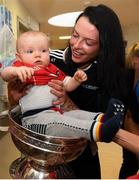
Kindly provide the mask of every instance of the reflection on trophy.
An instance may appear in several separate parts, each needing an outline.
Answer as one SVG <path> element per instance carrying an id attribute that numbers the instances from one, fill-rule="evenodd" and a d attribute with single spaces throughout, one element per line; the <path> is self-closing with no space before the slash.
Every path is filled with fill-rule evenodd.
<path id="1" fill-rule="evenodd" d="M 12 178 L 17 179 L 23 178 L 26 179 L 51 179 L 70 178 L 74 178 L 74 175 L 71 169 L 68 167 L 67 162 L 69 162 L 73 160 L 79 156 L 83 151 L 86 146 L 86 144 L 87 140 L 83 138 L 76 138 L 58 137 L 43 135 L 27 129 L 20 124 L 20 113 L 18 113 L 18 108 L 8 112 L 9 116 L 9 128 L 11 135 L 13 141 L 18 150 L 21 152 L 21 157 L 17 159 L 11 164 L 10 169 L 10 174 Z"/>

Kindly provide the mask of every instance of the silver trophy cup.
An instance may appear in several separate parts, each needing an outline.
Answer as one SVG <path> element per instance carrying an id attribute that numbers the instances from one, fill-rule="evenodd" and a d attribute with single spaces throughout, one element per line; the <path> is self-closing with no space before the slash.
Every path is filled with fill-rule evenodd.
<path id="1" fill-rule="evenodd" d="M 20 178 L 29 179 L 58 179 L 75 178 L 73 173 L 72 171 L 67 164 L 67 162 L 69 162 L 75 159 L 82 153 L 86 146 L 87 142 L 87 140 L 83 138 L 76 138 L 58 137 L 54 137 L 46 135 L 44 135 L 31 131 L 23 127 L 20 123 L 20 113 L 18 113 L 17 107 L 15 111 L 15 109 L 8 112 L 9 118 L 9 130 L 13 141 L 17 149 L 21 152 L 21 156 L 12 163 L 9 170 L 10 174 L 13 179 L 22 179 Z"/>

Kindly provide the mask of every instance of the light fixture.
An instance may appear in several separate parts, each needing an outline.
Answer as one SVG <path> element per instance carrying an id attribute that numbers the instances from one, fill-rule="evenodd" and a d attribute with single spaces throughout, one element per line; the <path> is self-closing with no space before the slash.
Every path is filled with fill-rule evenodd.
<path id="1" fill-rule="evenodd" d="M 77 11 L 75 12 L 71 12 L 62 14 L 52 17 L 48 20 L 48 23 L 55 26 L 66 27 L 73 27 L 77 18 L 82 11 Z"/>
<path id="2" fill-rule="evenodd" d="M 70 36 L 59 36 L 59 39 L 63 40 L 70 39 L 72 37 Z"/>

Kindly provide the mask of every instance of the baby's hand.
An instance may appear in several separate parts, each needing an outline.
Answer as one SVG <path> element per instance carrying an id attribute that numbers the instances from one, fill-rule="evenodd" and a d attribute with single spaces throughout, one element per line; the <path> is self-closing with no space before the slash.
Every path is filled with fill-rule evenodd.
<path id="1" fill-rule="evenodd" d="M 26 79 L 30 79 L 34 73 L 34 69 L 29 67 L 23 66 L 19 67 L 15 67 L 15 70 L 14 68 L 17 77 L 22 81 L 20 82 L 26 82 Z"/>
<path id="2" fill-rule="evenodd" d="M 74 77 L 77 81 L 82 82 L 86 81 L 87 80 L 87 76 L 85 72 L 81 70 L 77 70 L 74 75 Z"/>

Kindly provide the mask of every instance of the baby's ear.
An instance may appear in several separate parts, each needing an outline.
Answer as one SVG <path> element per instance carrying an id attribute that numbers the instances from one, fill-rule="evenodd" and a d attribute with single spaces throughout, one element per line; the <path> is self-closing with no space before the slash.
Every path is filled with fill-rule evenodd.
<path id="1" fill-rule="evenodd" d="M 20 55 L 17 51 L 16 53 L 15 56 L 16 54 L 16 59 L 18 60 L 22 59 L 20 57 Z"/>

